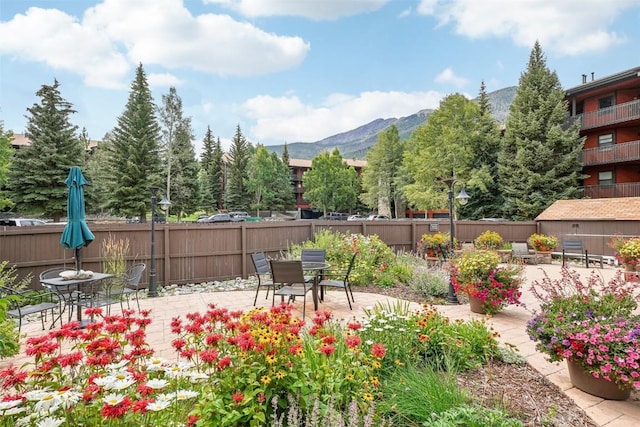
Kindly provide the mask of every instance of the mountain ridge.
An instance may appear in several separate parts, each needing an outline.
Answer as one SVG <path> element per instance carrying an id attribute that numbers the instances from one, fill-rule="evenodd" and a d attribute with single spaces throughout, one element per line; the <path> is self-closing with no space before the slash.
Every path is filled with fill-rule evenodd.
<path id="1" fill-rule="evenodd" d="M 377 141 L 378 134 L 384 130 L 395 124 L 398 129 L 401 140 L 409 138 L 415 129 L 427 122 L 428 116 L 436 110 L 423 109 L 411 115 L 399 118 L 379 118 L 351 130 L 336 134 L 315 142 L 302 142 L 286 143 L 290 158 L 310 160 L 322 152 L 338 148 L 343 158 L 348 159 L 365 159 L 368 151 Z M 518 86 L 512 86 L 487 93 L 493 116 L 498 122 L 505 123 L 511 104 Z M 273 145 L 265 147 L 270 151 L 274 152 L 281 156 L 284 145 Z"/>

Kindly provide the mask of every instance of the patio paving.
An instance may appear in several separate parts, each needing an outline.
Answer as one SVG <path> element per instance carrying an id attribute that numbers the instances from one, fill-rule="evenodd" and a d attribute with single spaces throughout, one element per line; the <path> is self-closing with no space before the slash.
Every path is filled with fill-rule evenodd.
<path id="1" fill-rule="evenodd" d="M 535 351 L 535 345 L 526 334 L 525 327 L 527 320 L 532 317 L 530 311 L 537 307 L 536 300 L 524 285 L 522 300 L 527 308 L 510 306 L 492 317 L 487 317 L 488 321 L 499 334 L 502 342 L 514 345 L 527 360 L 529 364 L 544 375 L 570 397 L 600 426 L 617 427 L 640 426 L 640 403 L 637 393 L 632 393 L 632 397 L 625 401 L 609 401 L 586 394 L 571 385 L 565 363 L 548 363 L 542 354 Z M 194 312 L 203 312 L 211 302 L 219 307 L 245 311 L 253 307 L 254 291 L 197 293 L 184 295 L 166 296 L 140 300 L 141 309 L 152 309 L 152 322 L 147 329 L 148 341 L 159 356 L 172 360 L 176 360 L 176 355 L 171 346 L 171 340 L 176 337 L 170 333 L 170 324 L 172 318 Z M 364 316 L 364 309 L 380 302 L 394 303 L 396 299 L 382 295 L 356 292 L 353 310 L 349 310 L 344 293 L 340 290 L 332 290 L 325 295 L 325 301 L 320 304 L 320 309 L 331 312 L 334 318 L 341 320 L 358 319 Z M 552 279 L 560 276 L 561 266 L 554 264 L 546 265 L 527 265 L 525 269 L 527 283 L 542 279 L 545 271 Z M 452 319 L 468 319 L 486 317 L 479 314 L 471 313 L 467 304 L 436 306 L 438 310 Z M 590 271 L 595 271 L 608 281 L 619 270 L 605 265 L 605 269 L 595 268 L 574 267 L 585 280 Z M 40 321 L 23 326 L 23 332 L 31 337 L 42 334 Z M 0 368 L 12 363 L 19 365 L 32 359 L 25 356 L 21 356 L 0 361 Z M 313 305 L 312 298 L 307 298 L 307 321 L 311 321 L 313 314 Z M 265 292 L 261 292 L 258 301 L 258 305 L 269 307 L 271 299 L 264 299 Z M 302 318 L 302 306 L 300 300 L 294 304 L 294 313 Z M 419 309 L 421 305 L 411 302 L 411 308 Z M 119 311 L 119 306 L 113 306 L 112 310 Z"/>

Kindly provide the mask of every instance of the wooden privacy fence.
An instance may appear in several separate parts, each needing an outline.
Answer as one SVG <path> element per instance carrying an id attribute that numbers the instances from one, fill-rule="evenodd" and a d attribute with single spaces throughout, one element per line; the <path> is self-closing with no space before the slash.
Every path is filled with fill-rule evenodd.
<path id="1" fill-rule="evenodd" d="M 449 220 L 339 221 L 302 220 L 281 222 L 206 224 L 186 223 L 156 224 L 155 249 L 157 277 L 158 283 L 186 284 L 240 277 L 245 278 L 254 273 L 249 254 L 262 250 L 270 257 L 278 257 L 292 245 L 311 239 L 315 232 L 327 229 L 344 233 L 376 234 L 386 243 L 396 250 L 412 251 L 423 233 L 449 232 Z M 30 274 L 35 278 L 45 269 L 56 266 L 74 267 L 73 250 L 65 250 L 59 243 L 63 226 L 49 225 L 36 227 L 16 227 L 0 230 L 0 260 L 7 260 L 16 266 L 20 278 Z M 141 282 L 147 284 L 150 265 L 150 224 L 128 224 L 118 223 L 102 224 L 92 223 L 90 227 L 96 238 L 89 246 L 82 249 L 82 269 L 102 272 L 102 242 L 110 237 L 115 240 L 128 239 L 130 248 L 127 262 L 142 262 L 147 264 L 147 271 Z M 456 236 L 462 242 L 470 242 L 487 229 L 498 231 L 506 241 L 524 241 L 537 230 L 536 222 L 503 222 L 457 221 L 456 226 Z M 37 286 L 37 280 L 32 280 L 32 285 Z"/>

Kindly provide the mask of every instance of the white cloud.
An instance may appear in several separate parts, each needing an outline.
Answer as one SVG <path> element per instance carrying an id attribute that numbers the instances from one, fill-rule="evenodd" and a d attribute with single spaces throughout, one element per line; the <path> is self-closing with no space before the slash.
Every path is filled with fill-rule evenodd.
<path id="1" fill-rule="evenodd" d="M 435 81 L 438 83 L 442 83 L 451 84 L 457 88 L 462 88 L 468 83 L 468 79 L 456 76 L 450 67 L 444 70 L 436 76 Z"/>
<path id="2" fill-rule="evenodd" d="M 148 84 L 151 86 L 172 87 L 170 86 L 176 87 L 180 86 L 184 82 L 177 77 L 171 74 L 167 73 L 149 73 L 147 77 Z"/>
<path id="3" fill-rule="evenodd" d="M 457 34 L 472 38 L 509 37 L 519 46 L 532 47 L 536 40 L 540 41 L 543 48 L 561 55 L 574 55 L 606 50 L 610 46 L 624 42 L 626 37 L 606 28 L 615 18 L 629 8 L 640 6 L 640 0 L 523 0 L 519 1 L 507 0 L 422 0 L 417 10 L 423 15 L 432 15 L 438 19 L 440 27 L 452 23 Z"/>
<path id="4" fill-rule="evenodd" d="M 226 15 L 205 14 L 194 16 L 184 7 L 182 0 L 107 0 L 86 10 L 81 20 L 55 9 L 30 8 L 25 14 L 15 15 L 11 20 L 0 23 L 0 54 L 10 55 L 19 60 L 42 62 L 54 69 L 61 69 L 82 75 L 87 86 L 114 88 L 126 87 L 132 69 L 140 62 L 146 65 L 155 65 L 169 69 L 184 68 L 221 75 L 245 76 L 266 74 L 299 66 L 307 54 L 311 45 L 298 37 L 280 36 L 266 32 L 248 23 L 239 22 Z"/>
<path id="5" fill-rule="evenodd" d="M 354 15 L 376 11 L 391 0 L 352 0 L 348 1 L 340 0 L 247 0 L 204 0 L 205 3 L 220 5 L 235 11 L 245 16 L 252 17 L 285 16 L 295 16 L 304 17 L 313 20 L 334 20 L 341 17 Z"/>
<path id="6" fill-rule="evenodd" d="M 251 129 L 251 134 L 259 140 L 287 142 L 313 142 L 335 134 L 351 130 L 379 118 L 404 117 L 415 113 L 420 110 L 437 108 L 444 95 L 435 91 L 410 93 L 398 92 L 364 92 L 357 96 L 352 96 L 338 93 L 328 96 L 321 105 L 306 105 L 297 97 L 292 95 L 280 97 L 264 96 L 255 97 L 246 101 L 242 106 L 248 116 L 256 120 L 256 124 Z"/>

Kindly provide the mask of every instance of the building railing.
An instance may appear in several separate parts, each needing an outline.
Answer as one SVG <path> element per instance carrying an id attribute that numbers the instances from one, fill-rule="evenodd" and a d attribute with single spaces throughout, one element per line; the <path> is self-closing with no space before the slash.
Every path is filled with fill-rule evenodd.
<path id="1" fill-rule="evenodd" d="M 640 100 L 635 100 L 628 102 L 590 112 L 583 113 L 581 116 L 581 130 L 585 130 L 628 121 L 640 119 Z"/>
<path id="2" fill-rule="evenodd" d="M 640 197 L 640 183 L 622 183 L 620 184 L 587 186 L 583 187 L 583 194 L 585 198 L 603 198 L 626 197 Z"/>
<path id="3" fill-rule="evenodd" d="M 631 141 L 631 142 L 612 144 L 595 148 L 584 149 L 582 153 L 582 161 L 585 166 L 631 161 L 640 160 L 640 141 Z"/>

